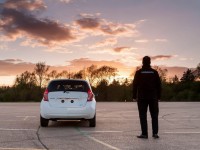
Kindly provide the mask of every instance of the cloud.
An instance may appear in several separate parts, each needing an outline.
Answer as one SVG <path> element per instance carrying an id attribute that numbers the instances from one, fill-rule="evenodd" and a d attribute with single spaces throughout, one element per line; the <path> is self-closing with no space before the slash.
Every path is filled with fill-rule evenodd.
<path id="1" fill-rule="evenodd" d="M 76 21 L 77 26 L 78 25 L 83 29 L 90 29 L 88 30 L 98 29 L 100 26 L 100 20 L 97 18 L 81 18 L 77 20 Z"/>
<path id="2" fill-rule="evenodd" d="M 60 2 L 69 3 L 73 1 L 74 0 L 59 0 Z"/>
<path id="3" fill-rule="evenodd" d="M 115 38 L 108 38 L 104 40 L 96 43 L 93 45 L 89 47 L 91 48 L 95 48 L 107 46 L 112 46 L 116 44 L 117 44 L 117 39 Z"/>
<path id="4" fill-rule="evenodd" d="M 165 66 L 160 67 L 163 69 L 167 69 L 168 70 L 167 75 L 169 78 L 174 77 L 176 75 L 177 75 L 179 79 L 183 76 L 183 72 L 184 72 L 189 68 L 185 67 L 175 66 L 173 67 Z"/>
<path id="5" fill-rule="evenodd" d="M 74 24 L 77 25 L 83 30 L 91 31 L 91 33 L 95 34 L 99 34 L 121 36 L 136 36 L 138 35 L 138 31 L 136 29 L 136 25 L 134 24 L 123 24 L 111 22 L 104 19 L 99 18 L 100 13 L 99 15 L 99 13 L 95 15 L 89 14 L 80 14 L 79 16 L 80 18 L 76 20 L 75 20 Z"/>
<path id="6" fill-rule="evenodd" d="M 168 42 L 168 40 L 166 39 L 155 39 L 155 42 Z"/>
<path id="7" fill-rule="evenodd" d="M 69 54 L 74 53 L 72 51 L 65 48 L 65 47 L 60 46 L 57 46 L 43 50 L 46 52 L 53 52 L 65 54 Z"/>
<path id="8" fill-rule="evenodd" d="M 154 56 L 149 56 L 153 62 L 154 61 L 167 60 L 178 56 L 176 55 L 158 55 Z M 142 62 L 143 57 L 139 57 L 135 59 L 139 62 Z"/>
<path id="9" fill-rule="evenodd" d="M 42 19 L 36 18 L 32 13 L 31 15 L 31 10 L 42 9 L 45 7 L 41 0 L 37 0 L 27 1 L 20 0 L 19 2 L 14 0 L 8 0 L 4 3 L 3 8 L 1 12 L 1 17 L 2 19 L 0 23 L 0 30 L 5 33 L 5 35 L 11 39 L 15 39 L 19 38 L 26 37 L 29 39 L 31 39 L 39 44 L 45 45 L 48 46 L 55 45 L 61 43 L 65 43 L 72 42 L 78 39 L 75 30 L 72 29 L 68 26 L 53 20 L 47 19 Z"/>
<path id="10" fill-rule="evenodd" d="M 19 59 L 7 59 L 3 60 L 0 60 L 0 76 L 5 76 L 18 75 L 27 70 L 28 71 L 33 71 L 33 69 L 35 65 L 32 63 L 23 62 L 23 60 Z"/>
<path id="11" fill-rule="evenodd" d="M 92 60 L 88 58 L 78 58 L 80 59 L 76 59 L 69 61 L 67 61 L 71 67 L 79 68 L 79 67 L 81 68 L 89 66 L 93 64 L 94 65 L 100 66 L 104 65 L 108 65 L 115 66 L 120 64 L 121 67 L 121 63 L 120 62 L 110 61 L 102 60 L 98 61 L 96 60 Z"/>
<path id="12" fill-rule="evenodd" d="M 115 47 L 113 50 L 116 52 L 120 52 L 128 50 L 130 50 L 130 47 L 124 47 L 126 46 L 122 47 L 124 46 L 120 47 Z"/>
<path id="13" fill-rule="evenodd" d="M 88 53 L 92 54 L 103 55 L 101 56 L 108 55 L 113 56 L 119 58 L 118 60 L 117 58 L 117 61 L 123 64 L 126 64 L 126 66 L 132 66 L 139 65 L 141 61 L 142 60 L 138 60 L 138 54 L 135 53 L 134 50 L 137 49 L 137 48 L 125 46 L 120 46 L 122 47 L 109 48 L 101 49 L 93 51 L 89 51 Z"/>
<path id="14" fill-rule="evenodd" d="M 3 62 L 14 63 L 19 63 L 24 61 L 20 59 L 6 59 L 2 61 L 5 61 Z"/>
<path id="15" fill-rule="evenodd" d="M 193 59 L 195 58 L 190 58 L 182 57 L 178 59 L 181 61 L 195 60 Z"/>
<path id="16" fill-rule="evenodd" d="M 0 46 L 0 51 L 4 51 L 8 50 L 8 46 L 4 43 L 3 42 Z"/>
<path id="17" fill-rule="evenodd" d="M 88 51 L 88 53 L 93 54 L 103 54 L 101 55 L 107 54 L 114 55 L 123 56 L 127 57 L 131 55 L 131 56 L 133 55 L 137 55 L 132 51 L 136 49 L 137 49 L 137 48 L 125 46 L 121 46 L 121 47 L 110 48 L 98 49 L 94 51 L 92 50 Z"/>
<path id="18" fill-rule="evenodd" d="M 87 58 L 78 58 L 80 59 L 75 59 L 70 61 L 66 61 L 69 63 L 68 67 L 72 69 L 70 70 L 78 70 L 91 66 L 92 64 L 97 66 L 99 67 L 105 65 L 114 67 L 118 69 L 120 75 L 121 74 L 126 74 L 126 75 L 130 73 L 132 69 L 132 67 L 129 67 L 122 63 L 116 60 L 109 60 L 111 61 L 105 60 L 94 60 Z"/>
<path id="19" fill-rule="evenodd" d="M 147 21 L 147 19 L 142 19 L 140 20 L 139 20 L 135 23 L 139 25 Z"/>
<path id="20" fill-rule="evenodd" d="M 155 42 L 168 42 L 168 40 L 166 39 L 156 39 L 152 40 L 142 39 L 138 39 L 140 40 L 135 40 L 136 43 L 142 43 Z"/>
<path id="21" fill-rule="evenodd" d="M 154 60 L 162 60 L 169 59 L 175 56 L 173 55 L 157 55 L 155 56 L 151 56 L 151 59 Z"/>
<path id="22" fill-rule="evenodd" d="M 42 0 L 7 0 L 3 5 L 4 8 L 8 9 L 23 10 L 21 9 L 33 11 L 34 10 L 38 10 L 45 9 L 46 7 L 43 2 Z"/>
<path id="23" fill-rule="evenodd" d="M 146 39 L 142 39 L 140 40 L 135 40 L 136 43 L 148 43 L 150 41 Z"/>

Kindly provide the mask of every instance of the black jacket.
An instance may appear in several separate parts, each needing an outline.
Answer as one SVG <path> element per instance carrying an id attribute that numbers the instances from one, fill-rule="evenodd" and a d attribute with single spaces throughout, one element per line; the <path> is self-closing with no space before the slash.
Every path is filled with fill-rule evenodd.
<path id="1" fill-rule="evenodd" d="M 142 99 L 160 99 L 161 95 L 161 81 L 157 71 L 153 69 L 149 66 L 150 67 L 144 67 L 143 65 L 142 69 L 141 69 L 137 71 L 136 72 L 133 82 L 133 99 L 137 99 L 135 98 Z"/>

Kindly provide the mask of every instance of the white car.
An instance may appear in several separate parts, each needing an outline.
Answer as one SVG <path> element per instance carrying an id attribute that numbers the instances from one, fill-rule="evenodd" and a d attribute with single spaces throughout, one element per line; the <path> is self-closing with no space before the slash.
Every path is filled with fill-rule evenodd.
<path id="1" fill-rule="evenodd" d="M 40 123 L 42 127 L 47 127 L 49 122 L 49 120 L 67 120 L 65 119 L 74 120 L 80 120 L 84 119 L 89 121 L 89 126 L 91 127 L 95 127 L 96 125 L 96 101 L 90 85 L 86 80 L 63 79 L 56 79 L 50 81 L 44 93 L 44 95 L 40 105 Z"/>

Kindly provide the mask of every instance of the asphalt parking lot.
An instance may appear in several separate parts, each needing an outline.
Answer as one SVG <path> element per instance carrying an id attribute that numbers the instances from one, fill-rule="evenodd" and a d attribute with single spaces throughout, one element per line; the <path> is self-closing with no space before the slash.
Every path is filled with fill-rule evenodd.
<path id="1" fill-rule="evenodd" d="M 159 121 L 160 129 L 159 131 L 160 139 L 153 139 L 151 136 L 151 123 L 150 116 L 148 116 L 149 124 L 149 139 L 137 139 L 136 136 L 140 134 L 140 126 L 138 116 L 137 106 L 135 102 L 130 103 L 104 102 L 99 102 L 97 105 L 97 126 L 93 128 L 88 127 L 88 122 L 84 121 L 66 121 L 50 122 L 49 127 L 43 128 L 39 126 L 39 103 L 0 103 L 0 150 L 39 150 L 43 149 L 77 150 L 152 150 L 200 150 L 200 102 L 191 103 L 193 102 L 160 102 L 160 108 Z"/>

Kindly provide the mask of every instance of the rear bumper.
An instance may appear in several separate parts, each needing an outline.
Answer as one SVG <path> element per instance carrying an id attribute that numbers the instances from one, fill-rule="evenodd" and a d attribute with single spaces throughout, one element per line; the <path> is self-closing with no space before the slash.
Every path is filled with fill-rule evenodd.
<path id="1" fill-rule="evenodd" d="M 76 108 L 55 108 L 50 105 L 48 101 L 43 101 L 42 99 L 40 106 L 40 113 L 43 118 L 48 119 L 92 119 L 94 116 L 96 112 L 96 101 L 92 100 L 94 101 L 87 102 L 85 106 L 84 107 Z"/>

